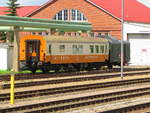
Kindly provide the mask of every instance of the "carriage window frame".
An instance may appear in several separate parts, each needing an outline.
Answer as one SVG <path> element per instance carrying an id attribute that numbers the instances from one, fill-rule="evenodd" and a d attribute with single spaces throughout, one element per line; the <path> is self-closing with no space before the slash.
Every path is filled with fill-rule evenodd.
<path id="1" fill-rule="evenodd" d="M 49 54 L 51 54 L 51 43 L 49 46 Z"/>
<path id="2" fill-rule="evenodd" d="M 77 45 L 72 45 L 72 52 L 73 54 L 77 54 Z"/>
<path id="3" fill-rule="evenodd" d="M 99 45 L 95 45 L 95 53 L 100 53 L 100 46 Z"/>
<path id="4" fill-rule="evenodd" d="M 102 44 L 98 47 L 100 48 L 100 52 L 101 54 L 105 54 L 105 44 Z"/>
<path id="5" fill-rule="evenodd" d="M 105 46 L 105 54 L 108 54 L 109 52 L 109 48 L 107 43 Z"/>
<path id="6" fill-rule="evenodd" d="M 90 45 L 90 53 L 93 54 L 94 54 L 94 45 Z"/>
<path id="7" fill-rule="evenodd" d="M 78 45 L 78 53 L 81 54 L 83 53 L 83 45 Z"/>
<path id="8" fill-rule="evenodd" d="M 65 52 L 65 45 L 59 45 L 59 52 L 62 52 L 60 53 Z"/>
<path id="9" fill-rule="evenodd" d="M 83 52 L 83 45 L 72 45 L 72 53 L 75 54 L 82 54 Z"/>

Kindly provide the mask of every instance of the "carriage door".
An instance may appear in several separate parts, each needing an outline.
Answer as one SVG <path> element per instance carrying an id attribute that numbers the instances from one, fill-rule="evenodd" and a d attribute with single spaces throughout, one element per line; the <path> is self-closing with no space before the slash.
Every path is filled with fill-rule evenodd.
<path id="1" fill-rule="evenodd" d="M 26 57 L 27 61 L 29 61 L 38 62 L 40 59 L 40 41 L 38 40 L 27 40 L 26 43 Z"/>

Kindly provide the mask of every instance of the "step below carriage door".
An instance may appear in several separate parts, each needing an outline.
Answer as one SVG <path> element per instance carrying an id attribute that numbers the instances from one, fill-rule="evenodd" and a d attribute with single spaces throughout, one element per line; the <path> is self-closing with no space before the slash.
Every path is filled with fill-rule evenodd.
<path id="1" fill-rule="evenodd" d="M 27 40 L 26 43 L 26 57 L 27 61 L 29 61 L 38 62 L 40 59 L 40 41 L 38 40 Z"/>

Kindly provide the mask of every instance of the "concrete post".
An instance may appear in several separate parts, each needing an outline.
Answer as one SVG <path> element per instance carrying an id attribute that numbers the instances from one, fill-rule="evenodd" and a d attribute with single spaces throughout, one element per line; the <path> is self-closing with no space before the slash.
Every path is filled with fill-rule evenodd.
<path id="1" fill-rule="evenodd" d="M 13 70 L 16 72 L 20 71 L 19 70 L 19 27 L 14 27 L 14 44 L 13 57 Z"/>

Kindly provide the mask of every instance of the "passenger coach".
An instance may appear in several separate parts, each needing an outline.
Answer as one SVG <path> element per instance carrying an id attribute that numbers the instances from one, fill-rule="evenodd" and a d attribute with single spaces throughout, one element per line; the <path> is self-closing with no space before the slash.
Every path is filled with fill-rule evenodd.
<path id="1" fill-rule="evenodd" d="M 20 43 L 20 59 L 21 63 L 27 66 L 33 73 L 35 72 L 37 68 L 39 68 L 44 72 L 46 72 L 50 70 L 54 70 L 57 71 L 61 69 L 68 70 L 76 69 L 77 70 L 84 70 L 82 69 L 91 70 L 89 69 L 94 68 L 98 69 L 107 62 L 108 62 L 109 54 L 109 43 L 107 39 L 103 38 L 96 38 L 74 37 L 54 36 L 47 36 L 43 37 L 34 35 L 36 36 L 28 36 L 21 38 Z"/>
<path id="2" fill-rule="evenodd" d="M 21 65 L 23 65 L 27 67 L 34 73 L 37 69 L 41 69 L 44 73 L 49 71 L 50 70 L 58 71 L 62 70 L 69 71 L 77 70 L 78 71 L 83 70 L 100 69 L 101 66 L 108 66 L 108 68 L 112 68 L 115 65 L 120 65 L 121 59 L 121 53 L 120 55 L 121 49 L 121 42 L 118 40 L 112 37 L 98 38 L 97 36 L 96 38 L 90 37 L 76 37 L 56 36 L 40 36 L 33 35 L 29 36 L 26 36 L 20 39 L 20 59 Z M 123 60 L 124 65 L 129 63 L 130 58 L 130 43 L 128 42 L 124 42 L 124 55 Z"/>

